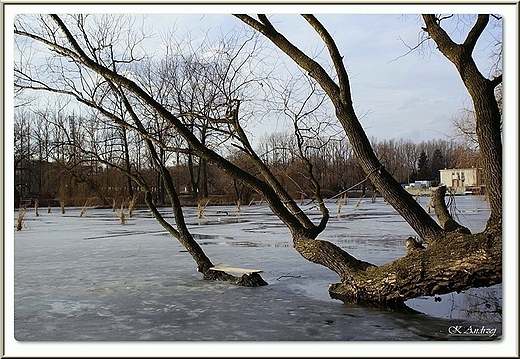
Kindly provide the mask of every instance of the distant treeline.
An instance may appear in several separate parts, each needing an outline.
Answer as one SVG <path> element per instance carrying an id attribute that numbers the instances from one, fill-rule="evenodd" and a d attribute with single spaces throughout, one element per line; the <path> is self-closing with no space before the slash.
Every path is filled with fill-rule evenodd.
<path id="1" fill-rule="evenodd" d="M 96 128 L 96 136 L 84 130 L 88 123 L 85 119 L 74 117 L 63 119 L 59 126 L 43 126 L 24 117 L 15 119 L 15 145 L 14 149 L 15 179 L 15 206 L 38 199 L 40 206 L 58 206 L 61 200 L 69 206 L 81 206 L 88 200 L 95 205 L 110 206 L 116 201 L 120 203 L 136 195 L 139 202 L 143 203 L 139 195 L 139 188 L 114 166 L 130 168 L 147 181 L 157 204 L 168 204 L 161 177 L 150 163 L 141 139 L 119 130 L 104 128 L 104 136 L 98 136 L 100 128 Z M 416 144 L 409 140 L 389 140 L 379 141 L 372 139 L 372 146 L 382 164 L 401 183 L 409 183 L 418 180 L 430 180 L 435 184 L 439 179 L 439 170 L 446 168 L 467 168 L 478 165 L 478 151 L 451 140 L 433 140 Z M 245 204 L 262 199 L 249 188 L 231 178 L 214 166 L 189 153 L 165 151 L 160 156 L 171 172 L 174 184 L 184 204 L 195 204 L 202 199 L 210 198 L 212 204 Z M 305 155 L 312 163 L 315 177 L 319 180 L 323 196 L 330 197 L 362 181 L 366 176 L 358 165 L 351 147 L 346 139 L 316 138 L 308 142 Z M 257 147 L 262 159 L 295 199 L 306 198 L 308 193 L 308 179 L 302 171 L 303 164 L 294 136 L 284 133 L 274 133 L 260 140 Z M 250 173 L 260 176 L 255 167 L 241 150 L 227 145 L 228 159 Z M 367 189 L 372 192 L 371 183 L 366 181 L 352 190 L 363 192 Z"/>

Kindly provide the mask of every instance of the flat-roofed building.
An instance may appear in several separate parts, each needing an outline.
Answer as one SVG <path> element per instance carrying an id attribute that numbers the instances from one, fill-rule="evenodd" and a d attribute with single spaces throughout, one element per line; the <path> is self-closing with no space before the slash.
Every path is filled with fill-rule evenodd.
<path id="1" fill-rule="evenodd" d="M 468 168 L 466 169 L 448 169 L 440 170 L 440 182 L 450 189 L 451 187 L 456 194 L 484 194 L 485 185 L 483 179 L 482 168 Z"/>

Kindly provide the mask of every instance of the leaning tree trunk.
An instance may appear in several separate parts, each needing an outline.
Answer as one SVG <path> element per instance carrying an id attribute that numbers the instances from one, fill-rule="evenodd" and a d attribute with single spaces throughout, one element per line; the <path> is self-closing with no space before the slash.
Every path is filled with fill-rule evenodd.
<path id="1" fill-rule="evenodd" d="M 234 15 L 244 22 L 259 31 L 268 38 L 285 53 L 293 59 L 297 64 L 308 72 L 309 76 L 313 77 L 327 94 L 335 108 L 337 119 L 341 124 L 350 143 L 358 161 L 368 178 L 375 186 L 388 203 L 392 205 L 396 210 L 423 239 L 427 241 L 442 233 L 442 229 L 413 198 L 389 173 L 378 160 L 362 127 L 355 113 L 351 97 L 348 75 L 343 63 L 343 58 L 330 35 L 313 15 L 302 15 L 322 38 L 329 51 L 338 79 L 338 83 L 334 82 L 322 66 L 302 52 L 274 28 L 265 15 L 258 15 L 260 22 L 247 15 Z"/>
<path id="2" fill-rule="evenodd" d="M 123 91 L 110 82 L 110 84 L 113 90 L 121 99 L 126 109 L 134 121 L 144 139 L 144 142 L 149 153 L 151 161 L 157 171 L 159 178 L 170 201 L 172 208 L 176 228 L 171 225 L 163 216 L 157 208 L 152 199 L 152 194 L 145 182 L 132 175 L 129 170 L 123 170 L 127 175 L 135 180 L 141 187 L 145 194 L 145 202 L 160 225 L 176 238 L 196 262 L 198 271 L 202 273 L 205 279 L 226 281 L 230 281 L 242 286 L 262 286 L 267 284 L 258 273 L 245 274 L 240 277 L 236 277 L 225 272 L 212 270 L 213 264 L 209 258 L 192 236 L 188 228 L 183 214 L 182 207 L 174 182 L 162 156 L 157 151 L 146 129 L 134 111 L 132 106 Z"/>
<path id="3" fill-rule="evenodd" d="M 322 226 L 315 226 L 284 190 L 264 164 L 259 163 L 265 182 L 242 170 L 203 145 L 182 122 L 135 83 L 89 58 L 57 15 L 51 15 L 63 31 L 74 51 L 55 45 L 56 49 L 67 54 L 107 79 L 129 91 L 169 122 L 188 143 L 196 155 L 207 160 L 253 188 L 263 195 L 276 215 L 288 226 L 293 236 L 294 246 L 301 255 L 309 260 L 326 266 L 338 274 L 343 283 L 331 286 L 331 294 L 351 302 L 397 302 L 420 295 L 428 295 L 463 289 L 474 286 L 495 284 L 501 280 L 501 227 L 480 235 L 469 235 L 457 230 L 448 232 L 441 228 L 407 192 L 403 190 L 377 159 L 353 109 L 348 78 L 341 56 L 332 39 L 319 22 L 312 15 L 303 15 L 320 35 L 329 50 L 338 78 L 337 85 L 320 65 L 308 57 L 277 32 L 264 15 L 260 15 L 261 23 L 245 15 L 238 16 L 266 35 L 317 81 L 328 95 L 336 109 L 336 113 L 367 176 L 385 198 L 429 245 L 425 249 L 413 240 L 408 255 L 384 266 L 378 267 L 356 259 L 334 244 L 316 238 Z M 182 219 L 178 224 L 180 240 L 187 248 L 196 249 L 196 243 L 182 227 Z M 182 216 L 182 212 L 176 208 L 175 192 L 171 181 L 171 197 L 174 208 L 174 215 Z M 199 265 L 205 276 L 210 262 L 202 260 Z M 168 171 L 161 168 L 168 189 L 170 183 Z M 322 225 L 327 217 L 322 215 Z M 145 139 L 150 137 L 143 131 Z M 256 158 L 251 150 L 252 159 Z"/>
<path id="4" fill-rule="evenodd" d="M 130 152 L 126 128 L 123 127 L 121 130 L 121 137 L 123 144 L 124 159 L 124 163 L 126 171 L 130 172 L 131 170 Z M 131 178 L 127 176 L 127 180 L 128 194 L 129 198 L 133 198 L 134 196 L 132 179 Z"/>
<path id="5" fill-rule="evenodd" d="M 475 112 L 476 132 L 480 150 L 480 154 L 489 205 L 491 213 L 486 227 L 501 226 L 502 210 L 502 153 L 501 130 L 501 115 L 494 91 L 497 85 L 502 82 L 502 75 L 490 81 L 482 75 L 472 57 L 472 53 L 476 43 L 489 22 L 489 15 L 479 15 L 475 24 L 462 44 L 456 44 L 440 26 L 440 20 L 434 15 L 426 14 L 422 16 L 427 27 L 423 28 L 435 42 L 440 52 L 450 61 L 454 64 L 472 100 Z"/>
<path id="6" fill-rule="evenodd" d="M 406 244 L 408 251 L 405 256 L 382 266 L 378 266 L 356 259 L 337 246 L 329 242 L 301 237 L 294 238 L 295 247 L 302 256 L 311 261 L 325 266 L 333 270 L 339 275 L 341 282 L 330 285 L 329 293 L 332 297 L 348 303 L 377 305 L 395 309 L 403 308 L 405 300 L 421 296 L 427 296 L 465 290 L 473 287 L 490 286 L 502 282 L 502 239 L 500 228 L 495 227 L 495 231 L 487 231 L 477 234 L 470 234 L 466 227 L 455 226 L 445 206 L 435 206 L 437 217 L 447 218 L 444 222 L 451 230 L 437 236 L 436 240 L 424 247 L 422 243 L 413 238 L 408 238 Z M 445 189 L 434 192 L 434 202 L 439 203 L 444 200 Z"/>
<path id="7" fill-rule="evenodd" d="M 471 235 L 468 230 L 456 223 L 450 216 L 445 206 L 438 204 L 436 210 L 445 228 L 441 228 L 412 197 L 386 170 L 377 159 L 353 108 L 348 77 L 341 55 L 331 36 L 313 15 L 302 15 L 321 37 L 329 52 L 337 77 L 336 83 L 321 66 L 286 39 L 282 34 L 278 33 L 266 16 L 261 14 L 258 21 L 247 15 L 234 15 L 267 37 L 311 76 L 326 92 L 336 110 L 336 117 L 343 127 L 357 158 L 367 177 L 384 197 L 410 225 L 427 245 L 426 249 L 421 242 L 410 237 L 406 242 L 409 251 L 406 256 L 379 267 L 355 258 L 339 247 L 329 242 L 306 236 L 299 230 L 288 225 L 291 230 L 295 249 L 307 260 L 323 265 L 336 272 L 341 279 L 341 283 L 330 285 L 329 292 L 331 296 L 352 303 L 371 303 L 401 305 L 407 299 L 423 295 L 441 294 L 475 287 L 493 285 L 502 282 L 502 248 L 501 225 L 481 234 Z M 488 161 L 496 158 L 491 154 L 500 155 L 496 151 L 498 146 L 493 135 L 493 145 L 483 152 Z M 436 191 L 436 204 L 444 200 L 444 191 Z M 495 201 L 492 210 L 493 217 L 502 210 Z M 499 166 L 488 164 L 484 171 L 495 171 Z M 489 127 L 491 119 L 479 121 Z M 491 191 L 498 191 L 497 183 L 491 185 Z M 495 172 L 486 178 L 494 179 L 499 174 Z"/>

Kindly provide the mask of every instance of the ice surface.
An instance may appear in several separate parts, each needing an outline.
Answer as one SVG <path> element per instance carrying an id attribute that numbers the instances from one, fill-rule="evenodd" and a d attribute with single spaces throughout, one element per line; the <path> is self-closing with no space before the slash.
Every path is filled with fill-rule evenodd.
<path id="1" fill-rule="evenodd" d="M 120 224 L 117 211 L 89 208 L 83 218 L 79 217 L 80 208 L 68 208 L 64 216 L 57 207 L 50 213 L 41 210 L 38 218 L 29 208 L 24 230 L 14 232 L 14 333 L 17 341 L 412 341 L 435 340 L 493 340 L 501 336 L 501 317 L 495 314 L 502 304 L 501 286 L 430 298 L 418 298 L 407 302 L 409 306 L 424 313 L 416 315 L 394 313 L 344 304 L 328 297 L 327 286 L 340 280 L 330 269 L 306 261 L 292 247 L 288 230 L 264 205 L 242 206 L 240 213 L 233 207 L 205 207 L 206 218 L 197 218 L 196 208 L 184 208 L 190 231 L 215 265 L 263 269 L 262 277 L 270 284 L 264 287 L 248 288 L 225 283 L 202 280 L 193 260 L 180 244 L 159 225 L 146 209 L 137 209 L 126 224 Z M 358 258 L 380 265 L 406 254 L 404 239 L 416 234 L 391 207 L 378 198 L 376 203 L 364 199 L 356 208 L 354 201 L 342 206 L 339 214 L 334 204 L 330 203 L 331 221 L 320 237 L 333 242 Z M 460 222 L 475 232 L 482 230 L 489 214 L 486 203 L 478 196 L 456 197 L 456 213 Z M 498 328 L 494 336 L 449 336 L 448 329 L 454 325 Z M 306 207 L 312 218 L 318 218 L 318 210 Z M 163 213 L 172 220 L 171 210 L 164 207 Z M 425 206 L 427 198 L 422 197 L 418 200 Z"/>

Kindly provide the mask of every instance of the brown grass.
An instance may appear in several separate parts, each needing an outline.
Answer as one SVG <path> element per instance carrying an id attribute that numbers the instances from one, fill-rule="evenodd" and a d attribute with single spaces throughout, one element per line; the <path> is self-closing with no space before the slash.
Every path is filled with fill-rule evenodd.
<path id="1" fill-rule="evenodd" d="M 362 200 L 365 196 L 366 195 L 364 195 L 360 197 L 355 205 L 356 208 L 359 206 Z"/>
<path id="2" fill-rule="evenodd" d="M 133 211 L 135 204 L 137 200 L 137 196 L 135 193 L 131 199 L 130 199 L 128 207 L 128 215 L 131 219 Z"/>
<path id="3" fill-rule="evenodd" d="M 61 184 L 58 190 L 58 195 L 60 199 L 60 205 L 62 214 L 65 214 L 65 206 L 67 195 L 67 190 L 66 185 L 62 184 Z"/>
<path id="4" fill-rule="evenodd" d="M 197 205 L 198 211 L 198 217 L 199 219 L 204 218 L 206 218 L 206 216 L 204 212 L 205 207 L 208 205 L 209 201 L 209 198 L 204 205 L 203 205 L 201 201 L 198 202 L 198 207 Z"/>

